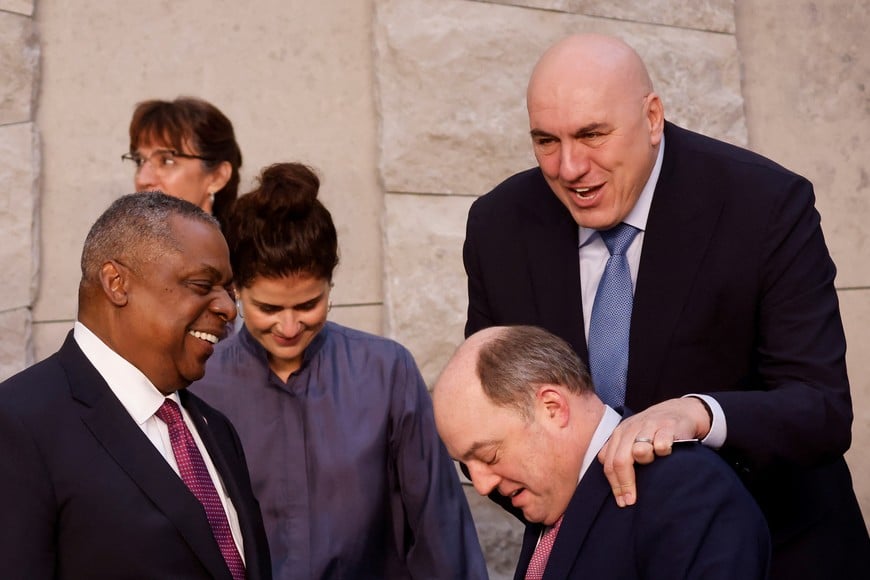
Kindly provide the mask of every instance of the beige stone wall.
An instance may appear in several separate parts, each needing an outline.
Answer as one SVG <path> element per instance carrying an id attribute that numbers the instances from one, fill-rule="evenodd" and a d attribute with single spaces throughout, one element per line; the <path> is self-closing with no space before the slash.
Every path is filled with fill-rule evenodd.
<path id="1" fill-rule="evenodd" d="M 38 46 L 32 14 L 34 2 L 19 0 L 0 0 L 0 271 L 5 273 L 4 290 L 0 295 L 0 380 L 24 368 L 33 361 L 31 310 L 35 294 L 38 256 L 37 225 L 39 155 L 37 134 L 34 124 L 34 97 L 38 74 Z"/>
<path id="2" fill-rule="evenodd" d="M 382 261 L 382 195 L 377 176 L 377 124 L 372 86 L 371 0 L 322 0 L 259 0 L 253 3 L 230 0 L 158 0 L 146 5 L 136 1 L 78 0 L 74 2 L 38 2 L 36 16 L 40 31 L 43 62 L 37 122 L 42 137 L 44 165 L 42 192 L 42 253 L 39 292 L 33 311 L 36 358 L 44 358 L 58 347 L 74 321 L 81 246 L 89 226 L 113 199 L 133 189 L 131 170 L 121 164 L 120 155 L 128 149 L 127 127 L 135 102 L 150 98 L 172 98 L 184 94 L 200 96 L 214 102 L 233 121 L 243 154 L 242 191 L 248 190 L 261 167 L 279 161 L 302 161 L 318 169 L 322 178 L 322 197 L 337 223 L 342 260 L 337 272 L 332 315 L 336 320 L 375 332 L 381 332 Z"/>
<path id="3" fill-rule="evenodd" d="M 681 125 L 739 144 L 747 143 L 737 45 L 733 32 L 734 22 L 729 0 L 706 3 L 691 23 L 678 2 L 662 2 L 654 23 L 643 23 L 648 8 L 644 5 L 631 21 L 617 19 L 625 16 L 625 8 L 610 14 L 608 2 L 592 3 L 594 16 L 586 16 L 582 2 L 533 0 L 505 2 L 481 2 L 465 0 L 381 0 L 376 2 L 375 55 L 381 123 L 380 168 L 385 191 L 385 310 L 387 331 L 412 349 L 427 380 L 431 383 L 461 338 L 467 300 L 461 254 L 466 212 L 472 200 L 515 172 L 533 165 L 524 100 L 526 83 L 533 64 L 549 44 L 571 32 L 596 31 L 621 35 L 648 60 L 657 90 L 664 99 L 667 117 Z M 659 25 L 676 19 L 681 27 Z"/>
<path id="4" fill-rule="evenodd" d="M 430 383 L 461 338 L 467 297 L 460 253 L 466 213 L 472 200 L 511 174 L 532 164 L 524 106 L 525 82 L 535 60 L 547 45 L 568 33 L 589 30 L 623 35 L 647 60 L 671 121 L 757 150 L 814 180 L 827 241 L 839 266 L 838 285 L 849 343 L 849 361 L 855 404 L 854 447 L 848 456 L 865 514 L 870 513 L 870 459 L 861 451 L 870 444 L 870 305 L 868 254 L 870 127 L 870 41 L 865 33 L 870 0 L 652 0 L 645 2 L 594 0 L 260 0 L 251 3 L 228 0 L 156 0 L 147 6 L 131 1 L 36 2 L 21 0 L 0 0 L 0 265 L 8 277 L 0 302 L 0 379 L 55 350 L 74 321 L 79 252 L 88 226 L 113 198 L 132 190 L 132 177 L 118 157 L 127 148 L 126 128 L 135 102 L 192 93 L 215 102 L 234 122 L 244 155 L 243 190 L 261 166 L 280 160 L 301 160 L 318 168 L 323 178 L 323 198 L 338 223 L 343 260 L 336 279 L 334 320 L 395 337 L 411 349 Z M 518 528 L 491 513 L 480 520 L 494 578 L 511 576 Z M 476 515 L 485 513 L 489 504 L 475 501 Z"/>
<path id="5" fill-rule="evenodd" d="M 870 434 L 870 256 L 870 38 L 867 34 L 870 11 L 870 0 L 843 2 L 836 0 L 738 0 L 737 5 L 737 34 L 744 70 L 744 94 L 751 147 L 808 177 L 814 184 L 825 237 L 838 268 L 837 283 L 848 346 L 847 357 L 854 407 L 853 444 L 847 457 L 866 521 L 870 520 Z"/>
<path id="6" fill-rule="evenodd" d="M 865 514 L 870 512 L 870 461 L 862 451 L 870 442 L 870 378 L 867 355 L 870 286 L 866 226 L 870 218 L 867 169 L 870 102 L 866 87 L 870 50 L 865 29 L 868 1 L 850 3 L 773 0 L 708 1 L 606 2 L 574 0 L 525 0 L 477 2 L 465 0 L 383 0 L 376 2 L 375 55 L 382 129 L 380 167 L 385 190 L 385 308 L 387 331 L 411 348 L 430 384 L 461 338 L 466 306 L 465 280 L 461 263 L 464 217 L 472 200 L 514 172 L 532 165 L 524 103 L 524 88 L 533 62 L 546 46 L 569 32 L 593 31 L 614 33 L 630 41 L 647 61 L 669 119 L 687 127 L 741 145 L 748 145 L 811 178 L 817 185 L 818 204 L 832 252 L 841 269 L 837 280 L 850 347 L 849 358 L 855 403 L 854 446 L 848 457 Z M 475 502 L 476 517 L 488 523 L 480 538 L 492 555 L 504 537 L 505 521 L 491 527 L 489 505 Z"/>

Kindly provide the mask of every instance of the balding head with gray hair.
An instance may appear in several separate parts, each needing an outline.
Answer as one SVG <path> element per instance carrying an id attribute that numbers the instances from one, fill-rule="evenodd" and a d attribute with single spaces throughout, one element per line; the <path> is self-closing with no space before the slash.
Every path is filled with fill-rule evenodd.
<path id="1" fill-rule="evenodd" d="M 115 200 L 93 225 L 85 241 L 81 262 L 82 276 L 79 288 L 77 320 L 106 345 L 138 369 L 165 395 L 200 379 L 214 346 L 227 332 L 227 325 L 236 315 L 232 292 L 232 276 L 227 245 L 216 220 L 192 203 L 158 192 L 129 194 Z"/>
<path id="2" fill-rule="evenodd" d="M 91 228 L 86 238 L 81 259 L 82 287 L 99 284 L 99 270 L 108 260 L 117 260 L 137 272 L 143 263 L 156 261 L 168 251 L 177 251 L 177 245 L 170 222 L 171 216 L 176 216 L 191 219 L 219 227 L 217 220 L 190 202 L 158 192 L 145 192 L 126 195 L 114 201 L 97 220 Z"/>
<path id="3" fill-rule="evenodd" d="M 577 395 L 594 392 L 587 369 L 573 350 L 564 340 L 540 328 L 531 326 L 509 326 L 495 329 L 479 347 L 476 368 L 476 372 L 485 395 L 497 405 L 514 407 L 526 417 L 530 416 L 536 386 L 546 384 L 561 385 L 570 392 Z"/>

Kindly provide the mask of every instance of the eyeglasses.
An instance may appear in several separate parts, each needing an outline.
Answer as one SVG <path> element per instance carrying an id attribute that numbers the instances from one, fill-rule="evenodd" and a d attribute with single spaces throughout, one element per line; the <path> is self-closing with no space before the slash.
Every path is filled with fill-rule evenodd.
<path id="1" fill-rule="evenodd" d="M 145 163 L 150 163 L 152 167 L 155 171 L 163 171 L 171 169 L 177 164 L 176 158 L 191 159 L 197 159 L 205 161 L 213 161 L 215 159 L 198 155 L 180 153 L 174 150 L 166 149 L 159 149 L 154 151 L 149 156 L 144 156 L 136 152 L 130 152 L 126 153 L 121 156 L 122 161 L 130 161 L 135 165 L 137 172 L 142 168 Z"/>

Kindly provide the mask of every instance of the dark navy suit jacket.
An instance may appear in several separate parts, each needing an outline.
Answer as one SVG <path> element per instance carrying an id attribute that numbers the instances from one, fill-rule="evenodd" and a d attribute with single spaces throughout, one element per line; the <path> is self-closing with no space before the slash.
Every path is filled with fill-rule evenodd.
<path id="1" fill-rule="evenodd" d="M 675 447 L 673 455 L 637 469 L 638 484 L 643 501 L 625 509 L 617 507 L 600 463 L 594 460 L 580 483 L 567 509 L 548 561 L 543 580 L 576 579 L 664 580 L 687 579 L 723 580 L 753 580 L 766 578 L 769 564 L 770 540 L 765 520 L 758 506 L 732 470 L 712 451 L 697 444 Z M 541 525 L 527 525 L 515 579 L 523 580 L 541 529 Z"/>
<path id="2" fill-rule="evenodd" d="M 0 387 L 0 546 L 3 579 L 38 580 L 56 578 L 82 579 L 231 578 L 201 505 L 132 419 L 70 335 L 59 352 L 4 382 Z M 241 445 L 228 419 L 191 394 L 181 390 L 180 399 L 190 415 L 238 513 L 242 533 L 248 579 L 271 578 L 268 548 L 259 507 L 252 493 Z"/>
<path id="3" fill-rule="evenodd" d="M 845 362 L 845 342 L 834 284 L 835 269 L 824 241 L 810 182 L 756 154 L 666 123 L 663 165 L 650 210 L 636 284 L 630 336 L 626 405 L 634 410 L 689 393 L 711 393 L 721 405 L 727 419 L 727 441 L 721 452 L 745 479 L 769 520 L 774 546 L 772 574 L 774 578 L 856 577 L 870 569 L 870 543 L 843 456 L 850 444 L 852 412 Z M 588 364 L 581 300 L 577 225 L 536 168 L 515 175 L 473 203 L 468 218 L 464 257 L 469 295 L 466 335 L 493 324 L 527 324 L 540 326 L 564 338 Z"/>

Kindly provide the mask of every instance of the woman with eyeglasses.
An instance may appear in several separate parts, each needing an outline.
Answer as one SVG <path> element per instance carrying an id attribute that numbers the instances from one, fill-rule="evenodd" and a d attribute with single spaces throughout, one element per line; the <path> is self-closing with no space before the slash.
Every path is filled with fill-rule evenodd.
<path id="1" fill-rule="evenodd" d="M 393 341 L 327 321 L 334 270 L 338 262 L 337 233 L 330 214 L 317 198 L 320 180 L 307 166 L 285 162 L 264 169 L 258 189 L 237 199 L 225 231 L 243 325 L 238 333 L 218 343 L 206 366 L 206 375 L 190 388 L 229 417 L 242 439 L 254 490 L 261 506 L 272 557 L 274 577 L 281 580 L 342 579 L 480 579 L 488 577 L 470 512 L 453 464 L 436 432 L 429 393 L 409 351 Z"/>
<path id="2" fill-rule="evenodd" d="M 135 108 L 129 129 L 130 151 L 121 157 L 135 165 L 134 185 L 137 191 L 157 190 L 189 201 L 215 216 L 224 228 L 228 210 L 237 195 L 242 157 L 230 120 L 215 106 L 201 99 L 190 97 L 180 97 L 172 101 L 150 100 L 139 103 Z"/>

